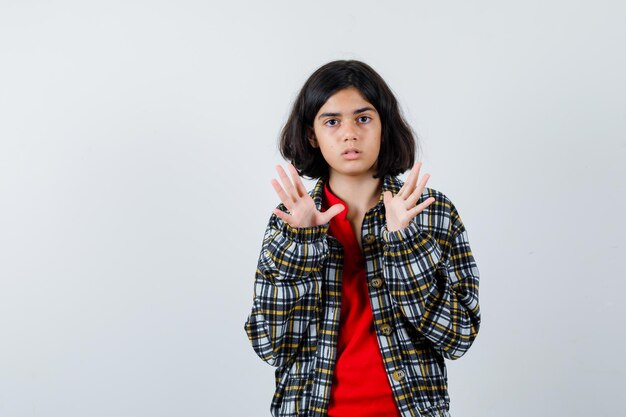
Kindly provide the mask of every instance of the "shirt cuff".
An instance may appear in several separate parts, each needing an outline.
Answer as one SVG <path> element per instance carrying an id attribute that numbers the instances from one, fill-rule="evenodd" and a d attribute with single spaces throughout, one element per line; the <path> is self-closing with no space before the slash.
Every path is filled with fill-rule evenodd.
<path id="1" fill-rule="evenodd" d="M 409 243 L 420 233 L 420 229 L 414 217 L 410 222 L 408 226 L 402 229 L 394 231 L 388 231 L 386 222 L 383 226 L 382 231 L 382 237 L 384 242 L 388 244 L 394 244 Z"/>
<path id="2" fill-rule="evenodd" d="M 312 243 L 322 238 L 327 232 L 329 227 L 329 223 L 327 223 L 320 225 L 308 227 L 292 227 L 287 223 L 283 221 L 282 233 L 289 239 L 299 243 Z"/>

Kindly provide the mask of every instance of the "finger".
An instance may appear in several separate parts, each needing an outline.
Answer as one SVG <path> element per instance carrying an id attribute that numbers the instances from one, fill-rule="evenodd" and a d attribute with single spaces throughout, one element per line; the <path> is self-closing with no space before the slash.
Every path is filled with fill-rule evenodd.
<path id="1" fill-rule="evenodd" d="M 307 192 L 306 188 L 303 183 L 296 169 L 293 164 L 289 163 L 288 167 L 291 172 L 293 180 L 298 196 L 303 197 Z"/>
<path id="2" fill-rule="evenodd" d="M 412 206 L 418 201 L 424 190 L 427 182 L 430 177 L 430 174 L 426 173 L 422 178 L 419 185 L 415 188 L 412 194 L 407 198 L 407 202 Z"/>
<path id="3" fill-rule="evenodd" d="M 326 223 L 330 221 L 333 217 L 340 213 L 345 209 L 343 205 L 341 204 L 335 204 L 324 212 L 322 216 L 323 222 Z"/>
<path id="4" fill-rule="evenodd" d="M 290 224 L 289 223 L 290 219 L 291 216 L 281 210 L 277 208 L 274 208 L 273 211 L 274 214 L 286 223 Z"/>
<path id="5" fill-rule="evenodd" d="M 430 205 L 435 201 L 435 197 L 429 197 L 427 200 L 414 207 L 411 211 L 412 215 L 416 215 L 423 211 L 424 209 Z"/>
<path id="6" fill-rule="evenodd" d="M 423 177 L 418 186 L 419 190 L 419 195 L 421 195 L 421 194 L 425 188 L 426 184 L 430 177 L 430 174 L 426 173 Z"/>
<path id="7" fill-rule="evenodd" d="M 422 163 L 418 161 L 412 168 L 408 176 L 406 181 L 398 194 L 406 198 L 411 195 L 415 187 L 419 173 Z"/>
<path id="8" fill-rule="evenodd" d="M 291 211 L 291 210 L 293 206 L 293 201 L 285 192 L 278 181 L 276 179 L 272 179 L 271 182 L 272 185 L 280 199 L 287 209 Z"/>
<path id="9" fill-rule="evenodd" d="M 416 186 L 419 176 L 420 171 L 422 166 L 422 162 L 420 161 L 415 164 L 413 171 L 413 176 L 410 180 L 411 189 L 409 190 L 413 191 Z"/>
<path id="10" fill-rule="evenodd" d="M 298 195 L 291 181 L 287 175 L 285 171 L 281 165 L 276 165 L 276 169 L 283 183 L 283 187 L 289 199 L 293 202 L 295 202 Z"/>
<path id="11" fill-rule="evenodd" d="M 393 197 L 393 195 L 391 191 L 386 191 L 384 192 L 383 193 L 383 202 L 386 207 L 387 205 Z"/>

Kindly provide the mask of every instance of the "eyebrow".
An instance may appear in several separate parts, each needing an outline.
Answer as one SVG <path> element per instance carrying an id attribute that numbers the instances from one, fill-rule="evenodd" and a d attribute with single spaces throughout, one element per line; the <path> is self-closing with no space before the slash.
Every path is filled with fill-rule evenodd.
<path id="1" fill-rule="evenodd" d="M 336 117 L 334 116 L 339 116 L 343 115 L 341 113 L 331 112 L 325 112 L 327 113 L 322 113 L 317 119 L 330 116 Z M 355 115 L 369 110 L 374 111 L 376 110 L 372 107 L 368 106 L 369 107 L 365 107 L 357 109 L 352 113 Z"/>

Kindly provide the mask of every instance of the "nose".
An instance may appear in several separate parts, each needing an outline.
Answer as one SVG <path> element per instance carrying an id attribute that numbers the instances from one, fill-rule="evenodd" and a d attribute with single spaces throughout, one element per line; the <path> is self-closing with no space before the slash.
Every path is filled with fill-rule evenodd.
<path id="1" fill-rule="evenodd" d="M 347 123 L 343 125 L 344 129 L 343 128 L 342 136 L 343 140 L 352 140 L 357 138 L 357 129 L 354 123 Z"/>

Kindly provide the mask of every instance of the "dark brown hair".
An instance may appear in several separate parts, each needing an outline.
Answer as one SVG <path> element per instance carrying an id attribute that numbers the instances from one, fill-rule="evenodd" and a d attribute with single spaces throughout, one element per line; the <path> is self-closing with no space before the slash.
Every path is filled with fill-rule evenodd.
<path id="1" fill-rule="evenodd" d="M 381 118 L 381 144 L 374 178 L 381 178 L 388 174 L 398 175 L 412 168 L 419 145 L 413 131 L 401 114 L 396 98 L 381 76 L 365 63 L 355 60 L 338 60 L 327 63 L 315 71 L 307 80 L 295 100 L 289 117 L 281 132 L 279 143 L 279 149 L 282 156 L 294 165 L 300 175 L 314 179 L 322 178 L 328 181 L 329 175 L 329 167 L 319 148 L 313 148 L 308 139 L 309 133 L 313 128 L 313 121 L 319 110 L 330 97 L 339 90 L 352 86 L 358 89 L 367 101 L 375 107 Z"/>

